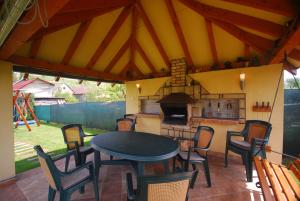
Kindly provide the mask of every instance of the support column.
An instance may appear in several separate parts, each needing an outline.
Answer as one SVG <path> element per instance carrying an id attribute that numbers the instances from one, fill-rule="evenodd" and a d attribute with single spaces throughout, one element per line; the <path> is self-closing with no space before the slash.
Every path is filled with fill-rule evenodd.
<path id="1" fill-rule="evenodd" d="M 14 144 L 13 120 L 13 111 L 12 100 L 13 102 L 12 79 L 13 73 L 12 68 L 12 64 L 4 61 L 0 61 L 0 120 L 0 177 L 0 182 L 11 178 L 15 176 L 15 167 Z"/>

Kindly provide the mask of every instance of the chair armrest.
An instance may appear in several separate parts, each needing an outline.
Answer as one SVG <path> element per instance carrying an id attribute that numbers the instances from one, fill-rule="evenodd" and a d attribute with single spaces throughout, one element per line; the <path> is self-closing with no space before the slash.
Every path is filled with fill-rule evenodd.
<path id="1" fill-rule="evenodd" d="M 190 153 L 190 152 L 195 151 L 204 151 L 205 152 L 205 156 L 203 157 L 207 157 L 207 153 L 209 149 L 205 149 L 200 147 L 190 147 L 189 150 L 189 155 Z M 202 156 L 199 152 L 197 152 L 198 154 Z"/>
<path id="2" fill-rule="evenodd" d="M 75 150 L 71 150 L 66 153 L 60 156 L 55 157 L 51 158 L 54 162 L 55 162 L 64 158 L 70 156 L 74 155 L 75 159 L 77 156 L 77 154 Z"/>
<path id="3" fill-rule="evenodd" d="M 134 192 L 132 179 L 132 175 L 131 173 L 127 173 L 126 177 L 127 183 L 127 191 L 128 195 L 126 196 L 128 196 L 128 200 L 130 200 L 134 201 L 136 197 L 135 193 Z"/>
<path id="4" fill-rule="evenodd" d="M 70 171 L 66 172 L 61 172 L 62 176 L 70 175 L 73 174 L 73 173 L 85 168 L 88 168 L 90 172 L 90 174 L 93 173 L 93 167 L 94 169 L 93 164 L 93 162 L 89 161 L 91 162 L 88 162 L 80 166 L 75 168 Z"/>
<path id="5" fill-rule="evenodd" d="M 227 131 L 227 136 L 239 136 L 244 137 L 241 132 L 235 131 Z"/>
<path id="6" fill-rule="evenodd" d="M 99 135 L 97 134 L 93 134 L 89 135 L 85 134 L 84 137 L 93 137 Z"/>

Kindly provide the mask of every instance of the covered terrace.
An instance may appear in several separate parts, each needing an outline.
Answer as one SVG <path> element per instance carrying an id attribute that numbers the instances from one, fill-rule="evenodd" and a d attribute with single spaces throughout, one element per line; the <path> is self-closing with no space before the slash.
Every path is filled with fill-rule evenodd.
<path id="1" fill-rule="evenodd" d="M 15 175 L 14 158 L 14 140 L 12 120 L 12 75 L 13 71 L 55 76 L 57 81 L 62 77 L 95 81 L 95 87 L 102 82 L 121 83 L 126 84 L 126 114 L 136 114 L 137 118 L 136 131 L 165 135 L 190 137 L 194 134 L 196 125 L 205 125 L 213 128 L 215 132 L 209 156 L 211 161 L 212 187 L 207 189 L 202 171 L 196 183 L 196 188 L 191 191 L 190 200 L 261 200 L 261 191 L 254 186 L 257 179 L 254 172 L 254 181 L 247 183 L 241 160 L 234 155 L 229 156 L 229 167 L 223 167 L 226 139 L 226 131 L 231 130 L 240 131 L 244 126 L 245 121 L 253 119 L 269 122 L 273 125 L 269 143 L 272 150 L 282 153 L 283 147 L 283 107 L 284 103 L 283 92 L 283 70 L 295 73 L 300 64 L 300 6 L 297 0 L 139 0 L 60 0 L 10 1 L 17 3 L 10 6 L 5 6 L 8 1 L 2 0 L 1 15 L 10 14 L 4 19 L 9 20 L 11 29 L 3 27 L 0 32 L 2 45 L 0 49 L 0 88 L 1 110 L 0 133 L 0 179 L 2 183 L 0 187 L 1 200 L 46 200 L 47 189 L 41 187 L 47 184 L 45 178 L 38 174 L 42 170 L 36 169 L 21 175 Z M 174 126 L 165 118 L 168 113 L 156 102 L 173 93 L 185 93 L 194 99 L 193 104 L 187 104 L 183 116 L 184 125 Z M 118 177 L 118 192 L 106 185 L 99 191 L 105 201 L 105 195 L 115 194 L 116 198 L 106 198 L 108 200 L 126 200 L 124 177 L 126 167 L 105 168 L 110 177 L 100 174 L 100 181 L 110 183 Z M 36 194 L 35 182 L 45 181 L 40 187 L 43 196 L 39 198 L 30 198 L 32 190 Z M 25 7 L 18 17 L 9 12 L 22 1 Z M 267 159 L 281 164 L 281 155 L 268 152 Z M 93 200 L 91 190 L 87 190 L 80 200 Z M 154 172 L 161 167 L 152 166 L 146 171 Z M 227 188 L 229 183 L 234 184 L 231 189 Z"/>

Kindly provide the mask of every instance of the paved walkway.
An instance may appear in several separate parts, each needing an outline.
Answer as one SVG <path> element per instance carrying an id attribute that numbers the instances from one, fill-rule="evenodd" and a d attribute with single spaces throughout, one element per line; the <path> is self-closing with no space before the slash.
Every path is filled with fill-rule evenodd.
<path id="1" fill-rule="evenodd" d="M 224 168 L 223 160 L 224 161 L 223 155 L 214 153 L 210 153 L 209 158 L 210 172 L 211 170 L 212 187 L 208 189 L 202 167 L 200 167 L 200 172 L 194 189 L 190 191 L 190 201 L 254 201 L 263 200 L 260 190 L 255 187 L 255 182 L 257 182 L 256 174 L 254 171 L 254 182 L 250 183 L 246 182 L 244 167 L 242 166 L 240 158 L 230 157 L 228 168 Z M 9 185 L 0 187 L 0 201 L 47 201 L 48 185 L 45 177 L 39 167 L 16 176 L 18 181 Z M 99 181 L 101 201 L 126 201 L 126 173 L 134 171 L 130 166 L 105 166 L 101 168 L 100 173 Z M 83 195 L 76 192 L 72 195 L 72 200 L 81 201 L 90 201 L 94 200 L 94 195 L 92 185 L 88 184 L 86 187 L 86 191 Z M 158 174 L 163 171 L 163 167 L 160 165 L 150 165 L 146 167 L 146 174 Z M 57 165 L 63 170 L 64 165 L 64 160 L 60 160 Z M 88 159 L 92 161 L 92 154 Z M 57 195 L 55 200 L 58 200 L 59 195 Z M 72 161 L 72 166 L 75 166 Z"/>

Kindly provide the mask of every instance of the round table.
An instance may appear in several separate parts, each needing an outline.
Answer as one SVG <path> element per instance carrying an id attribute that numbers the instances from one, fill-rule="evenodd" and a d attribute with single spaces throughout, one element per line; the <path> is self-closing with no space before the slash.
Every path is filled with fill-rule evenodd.
<path id="1" fill-rule="evenodd" d="M 173 140 L 169 138 L 162 136 L 148 133 L 138 132 L 117 132 L 111 132 L 95 136 L 91 141 L 91 145 L 95 151 L 95 170 L 99 168 L 101 164 L 107 164 L 109 165 L 114 163 L 114 159 L 110 162 L 109 161 L 103 162 L 100 160 L 100 152 L 123 159 L 125 159 L 134 162 L 136 165 L 138 177 L 144 174 L 144 167 L 145 163 L 163 161 L 167 162 L 167 160 L 175 156 L 179 151 L 179 147 L 177 143 Z M 100 173 L 96 170 L 96 177 Z"/>

